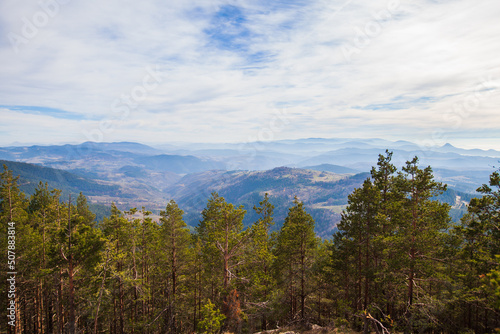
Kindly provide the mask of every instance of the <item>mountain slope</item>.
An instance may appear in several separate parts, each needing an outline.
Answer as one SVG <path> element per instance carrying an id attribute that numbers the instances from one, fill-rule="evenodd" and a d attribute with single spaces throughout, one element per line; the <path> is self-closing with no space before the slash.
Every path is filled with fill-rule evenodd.
<path id="1" fill-rule="evenodd" d="M 212 192 L 217 192 L 229 202 L 238 205 L 243 205 L 247 211 L 244 222 L 247 227 L 258 219 L 252 207 L 258 206 L 265 193 L 269 194 L 271 203 L 275 206 L 275 230 L 280 228 L 295 197 L 304 202 L 306 208 L 316 221 L 316 233 L 320 236 L 327 238 L 331 236 L 341 218 L 340 214 L 347 203 L 347 197 L 356 188 L 361 186 L 363 181 L 369 177 L 369 173 L 350 175 L 294 168 L 280 167 L 265 171 L 228 171 L 216 170 L 186 175 L 172 185 L 173 180 L 161 180 L 169 174 L 151 172 L 135 166 L 125 166 L 117 173 L 115 182 L 107 181 L 93 180 L 61 170 L 23 163 L 7 161 L 0 161 L 13 171 L 14 175 L 20 175 L 20 189 L 28 194 L 32 194 L 40 181 L 49 183 L 49 187 L 63 190 L 63 198 L 70 193 L 76 195 L 81 191 L 93 202 L 109 206 L 113 201 L 122 209 L 144 206 L 153 210 L 163 209 L 169 199 L 175 199 L 181 208 L 186 212 L 185 219 L 189 226 L 197 226 L 201 218 L 201 214 Z M 441 201 L 449 203 L 453 208 L 451 214 L 456 222 L 466 210 L 466 203 L 474 196 L 451 189 L 439 197 Z M 165 188 L 157 189 L 164 183 Z M 148 185 L 155 183 L 156 188 Z"/>
<path id="2" fill-rule="evenodd" d="M 78 194 L 80 192 L 87 196 L 100 196 L 104 195 L 129 198 L 133 195 L 122 193 L 118 185 L 113 185 L 88 179 L 62 170 L 39 166 L 31 164 L 25 163 L 0 160 L 0 165 L 4 165 L 10 170 L 12 170 L 14 176 L 20 176 L 19 185 L 21 190 L 28 194 L 32 194 L 40 182 L 47 182 L 49 187 L 59 189 L 66 193 Z"/>
<path id="3" fill-rule="evenodd" d="M 339 213 L 347 201 L 347 196 L 368 174 L 356 180 L 356 175 L 343 175 L 341 180 L 335 173 L 354 174 L 360 171 L 368 171 L 376 164 L 378 155 L 384 153 L 387 148 L 393 151 L 393 163 L 399 168 L 416 155 L 420 158 L 420 167 L 431 165 L 435 171 L 436 179 L 449 184 L 453 189 L 473 193 L 476 188 L 487 181 L 493 165 L 497 165 L 496 151 L 464 150 L 448 145 L 423 151 L 418 145 L 403 141 L 393 142 L 377 139 L 309 138 L 304 139 L 236 144 L 182 144 L 170 145 L 157 149 L 143 144 L 127 142 L 109 143 L 88 142 L 78 145 L 8 147 L 0 148 L 0 159 L 32 163 L 46 167 L 61 169 L 93 183 L 71 188 L 78 180 L 63 182 L 52 186 L 70 191 L 82 190 L 89 196 L 91 201 L 108 205 L 113 201 L 122 209 L 145 206 L 153 210 L 163 209 L 170 198 L 178 200 L 188 214 L 187 219 L 191 225 L 196 225 L 211 191 L 218 191 L 230 201 L 236 204 L 245 204 L 248 211 L 245 223 L 249 224 L 256 218 L 252 209 L 259 201 L 265 192 L 269 192 L 277 208 L 277 222 L 285 217 L 294 195 L 302 199 L 317 221 L 319 233 L 326 233 L 339 218 Z M 33 190 L 36 185 L 35 178 L 40 171 L 31 174 L 30 179 L 24 186 Z M 294 166 L 302 169 L 281 169 L 276 166 Z M 334 177 L 318 176 L 322 173 L 333 172 Z M 98 188 L 103 186 L 114 187 L 118 188 Z"/>
<path id="4" fill-rule="evenodd" d="M 219 169 L 225 169 L 225 165 L 226 164 L 209 159 L 202 159 L 192 156 L 168 155 L 162 154 L 164 155 L 159 155 L 140 157 L 135 158 L 135 162 L 144 166 L 145 168 L 156 171 L 162 171 L 171 172 L 179 174 L 195 173 L 205 171 Z"/>
<path id="5" fill-rule="evenodd" d="M 340 174 L 355 174 L 361 172 L 358 170 L 342 166 L 329 164 L 320 164 L 322 165 L 310 166 L 305 166 L 301 168 L 304 169 L 320 171 L 323 171 L 335 173 Z"/>
<path id="6" fill-rule="evenodd" d="M 327 172 L 281 167 L 266 171 L 234 171 L 230 172 L 218 171 L 212 171 L 186 176 L 173 186 L 167 189 L 168 195 L 173 198 L 186 213 L 185 219 L 189 225 L 195 226 L 201 218 L 200 214 L 212 192 L 216 192 L 230 202 L 236 205 L 243 205 L 247 211 L 244 222 L 247 226 L 259 218 L 252 208 L 262 200 L 265 193 L 269 194 L 271 203 L 275 206 L 275 230 L 280 227 L 286 216 L 295 196 L 304 203 L 307 209 L 316 221 L 316 231 L 318 235 L 329 237 L 340 219 L 340 208 L 347 203 L 347 196 L 356 187 L 369 175 L 365 173 L 350 176 L 346 176 Z"/>
<path id="7" fill-rule="evenodd" d="M 205 207 L 208 199 L 212 192 L 216 192 L 227 201 L 236 205 L 243 205 L 247 212 L 243 223 L 247 226 L 259 219 L 252 207 L 258 206 L 265 193 L 269 195 L 270 201 L 275 207 L 275 230 L 281 227 L 295 196 L 303 202 L 308 212 L 312 215 L 316 222 L 316 233 L 320 236 L 327 238 L 331 236 L 341 218 L 341 213 L 347 204 L 348 196 L 356 188 L 361 187 L 364 180 L 370 176 L 369 172 L 352 175 L 340 175 L 335 173 L 284 167 L 280 167 L 265 171 L 211 171 L 187 175 L 174 185 L 166 189 L 168 198 L 173 198 L 186 213 L 184 218 L 189 226 L 196 226 L 201 218 L 201 212 Z M 452 207 L 451 216 L 457 222 L 466 210 L 466 204 L 474 195 L 461 192 L 454 189 L 448 189 L 444 194 L 439 196 L 438 200 L 448 203 Z"/>

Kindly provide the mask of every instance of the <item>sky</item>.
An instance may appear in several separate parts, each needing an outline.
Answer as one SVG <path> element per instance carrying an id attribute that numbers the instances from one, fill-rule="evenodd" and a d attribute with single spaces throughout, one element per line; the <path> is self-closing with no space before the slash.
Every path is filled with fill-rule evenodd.
<path id="1" fill-rule="evenodd" d="M 1 0 L 0 8 L 0 145 L 133 141 L 150 144 L 165 144 L 177 142 L 244 142 L 317 137 L 380 138 L 391 140 L 409 140 L 425 146 L 438 146 L 449 143 L 466 148 L 500 149 L 500 2 L 496 0 L 297 0 L 288 1 L 150 0 L 139 1 L 117 0 L 49 0 L 33 1 Z"/>

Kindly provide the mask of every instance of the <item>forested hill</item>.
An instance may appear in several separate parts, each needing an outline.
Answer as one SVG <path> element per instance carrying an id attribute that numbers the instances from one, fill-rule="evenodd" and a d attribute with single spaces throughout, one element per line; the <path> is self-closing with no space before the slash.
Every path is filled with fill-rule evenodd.
<path id="1" fill-rule="evenodd" d="M 40 182 L 44 183 L 47 182 L 51 188 L 55 188 L 61 190 L 63 195 L 73 194 L 74 195 L 82 192 L 87 196 L 98 196 L 105 195 L 119 197 L 127 197 L 127 195 L 121 192 L 119 185 L 111 184 L 101 181 L 97 181 L 80 176 L 63 170 L 39 166 L 33 164 L 9 161 L 4 160 L 0 160 L 0 167 L 4 165 L 17 176 L 20 176 L 19 186 L 22 191 L 29 194 L 33 193 Z"/>
<path id="2" fill-rule="evenodd" d="M 104 206 L 108 207 L 114 201 L 123 211 L 133 207 L 147 206 L 156 213 L 163 209 L 169 199 L 174 199 L 186 213 L 184 219 L 190 227 L 196 226 L 201 218 L 201 213 L 212 192 L 216 192 L 235 205 L 243 205 L 247 213 L 243 222 L 245 226 L 249 226 L 258 219 L 257 214 L 251 209 L 262 200 L 265 193 L 269 194 L 270 200 L 275 206 L 275 230 L 280 228 L 295 197 L 302 201 L 309 212 L 316 221 L 315 232 L 323 238 L 330 238 L 340 220 L 342 210 L 346 207 L 348 195 L 356 188 L 360 187 L 365 179 L 369 177 L 369 173 L 347 174 L 337 174 L 329 172 L 296 168 L 280 167 L 265 171 L 227 171 L 217 170 L 188 174 L 172 185 L 162 189 L 156 189 L 148 185 L 158 181 L 158 176 L 152 173 L 147 173 L 143 170 L 123 169 L 116 176 L 117 180 L 121 176 L 125 180 L 120 182 L 99 180 L 77 175 L 66 171 L 23 163 L 0 160 L 0 165 L 5 164 L 14 174 L 20 176 L 20 190 L 32 195 L 39 182 L 47 182 L 50 188 L 62 190 L 62 198 L 66 198 L 69 193 L 76 195 L 81 192 L 91 200 L 91 209 L 95 211 L 100 219 L 108 210 L 103 210 Z M 469 202 L 473 195 L 450 189 L 437 199 L 449 204 L 453 207 L 450 213 L 454 221 L 458 221 L 465 211 L 465 204 Z M 148 178 L 147 183 L 139 181 Z"/>
<path id="3" fill-rule="evenodd" d="M 267 171 L 234 171 L 230 172 L 218 170 L 185 175 L 180 181 L 164 189 L 162 194 L 159 188 L 155 193 L 161 198 L 151 198 L 152 209 L 157 213 L 165 206 L 159 206 L 154 203 L 166 203 L 170 199 L 175 199 L 186 213 L 184 218 L 189 226 L 195 227 L 201 218 L 201 213 L 210 194 L 215 191 L 237 205 L 243 205 L 247 211 L 244 222 L 247 227 L 259 218 L 252 209 L 254 205 L 258 205 L 265 193 L 269 194 L 272 202 L 276 207 L 275 215 L 277 223 L 275 229 L 280 227 L 295 196 L 303 201 L 316 221 L 316 232 L 323 237 L 331 237 L 333 231 L 340 218 L 340 212 L 347 202 L 347 196 L 354 188 L 358 187 L 369 174 L 363 173 L 355 175 L 349 174 L 338 174 L 293 168 L 282 167 Z M 138 203 L 137 196 L 143 193 L 140 185 L 135 184 L 133 189 L 130 185 L 110 181 L 94 180 L 62 170 L 23 163 L 0 160 L 0 165 L 4 164 L 16 175 L 20 176 L 20 189 L 27 194 L 33 194 L 39 182 L 48 183 L 50 189 L 62 189 L 62 199 L 66 198 L 69 193 L 76 195 L 81 192 L 92 200 L 92 204 L 110 204 L 113 200 L 121 209 L 125 210 L 143 203 Z M 131 175 L 129 170 L 122 173 L 128 173 L 128 177 L 138 179 L 148 175 Z M 102 212 L 101 206 L 91 208 Z"/>
<path id="4" fill-rule="evenodd" d="M 213 171 L 187 175 L 176 184 L 168 189 L 169 194 L 186 213 L 185 219 L 188 225 L 195 226 L 201 218 L 201 212 L 206 204 L 206 200 L 212 192 L 216 192 L 230 202 L 236 205 L 243 205 L 247 212 L 245 216 L 244 224 L 248 226 L 258 219 L 257 214 L 252 210 L 267 193 L 272 203 L 276 208 L 275 212 L 276 230 L 281 226 L 295 197 L 302 201 L 316 222 L 316 233 L 323 237 L 331 237 L 333 231 L 340 218 L 341 211 L 347 202 L 347 196 L 368 177 L 370 173 L 350 174 L 339 174 L 294 168 L 280 167 L 265 171 Z"/>
<path id="5" fill-rule="evenodd" d="M 450 184 L 455 189 L 466 192 L 474 192 L 487 178 L 500 158 L 500 151 L 466 150 L 447 145 L 441 147 L 423 148 L 413 143 L 400 141 L 394 142 L 378 139 L 310 138 L 304 139 L 238 144 L 211 144 L 205 143 L 183 144 L 165 144 L 155 148 L 144 144 L 127 142 L 108 143 L 102 142 L 88 142 L 76 145 L 0 147 L 0 159 L 37 164 L 42 166 L 62 169 L 83 176 L 117 183 L 145 199 L 141 204 L 146 204 L 161 195 L 155 189 L 161 192 L 187 174 L 215 170 L 255 170 L 264 171 L 283 166 L 341 173 L 353 173 L 368 172 L 375 163 L 378 155 L 384 153 L 386 149 L 394 152 L 394 164 L 400 168 L 407 160 L 418 155 L 421 165 L 432 165 L 437 180 Z"/>
<path id="6" fill-rule="evenodd" d="M 0 304 L 13 306 L 0 308 L 0 316 L 24 333 L 202 333 L 253 333 L 270 329 L 305 330 L 315 323 L 324 328 L 309 334 L 328 334 L 374 330 L 381 333 L 468 333 L 494 333 L 500 326 L 500 173 L 493 172 L 488 183 L 477 191 L 483 196 L 470 201 L 467 217 L 452 225 L 448 206 L 435 199 L 445 186 L 435 181 L 430 167 L 420 168 L 416 157 L 399 171 L 391 162 L 391 152 L 381 157 L 370 174 L 344 175 L 298 169 L 278 168 L 263 172 L 214 172 L 184 177 L 177 186 L 177 194 L 188 204 L 204 203 L 201 218 L 193 229 L 188 228 L 182 208 L 172 199 L 160 213 L 158 223 L 147 208 L 121 210 L 112 204 L 110 216 L 96 221 L 83 194 L 67 202 L 42 183 L 28 199 L 19 189 L 18 180 L 10 169 L 0 173 L 0 229 L 6 237 L 0 239 L 1 260 L 9 271 L 9 278 L 0 280 L 0 290 L 9 292 L 0 295 Z M 349 194 L 342 218 L 331 240 L 318 237 L 314 230 L 317 224 L 304 201 L 315 201 L 323 206 L 340 204 L 334 194 L 344 192 Z M 242 201 L 257 196 L 260 203 L 245 211 L 228 198 Z M 256 215 L 250 226 L 244 226 L 243 220 L 254 211 Z M 197 178 L 211 181 L 198 188 L 194 187 Z M 0 321 L 0 333 L 13 328 Z M 287 211 L 284 220 L 275 215 L 281 210 Z M 284 203 L 292 197 L 298 196 L 289 206 Z M 448 197 L 457 199 L 461 196 L 452 192 Z"/>

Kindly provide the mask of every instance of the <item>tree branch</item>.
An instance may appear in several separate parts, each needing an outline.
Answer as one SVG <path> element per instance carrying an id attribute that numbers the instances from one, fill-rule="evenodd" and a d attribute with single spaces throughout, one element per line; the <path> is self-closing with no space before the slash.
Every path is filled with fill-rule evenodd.
<path id="1" fill-rule="evenodd" d="M 61 246 L 60 251 L 60 252 L 65 261 L 68 261 L 68 259 L 65 255 Z"/>

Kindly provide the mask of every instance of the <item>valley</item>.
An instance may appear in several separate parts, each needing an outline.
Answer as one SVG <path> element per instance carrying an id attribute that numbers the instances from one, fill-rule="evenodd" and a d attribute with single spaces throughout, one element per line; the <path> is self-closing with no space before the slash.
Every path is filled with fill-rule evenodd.
<path id="1" fill-rule="evenodd" d="M 0 159 L 21 178 L 22 191 L 32 194 L 39 181 L 48 182 L 50 187 L 64 190 L 62 195 L 83 193 L 102 213 L 114 202 L 122 211 L 134 207 L 146 207 L 158 214 L 170 199 L 174 199 L 185 212 L 184 218 L 189 226 L 196 226 L 201 218 L 200 214 L 212 192 L 217 192 L 228 201 L 236 205 L 243 205 L 246 211 L 244 223 L 247 227 L 258 218 L 252 208 L 267 194 L 277 209 L 275 213 L 275 230 L 279 229 L 295 197 L 301 200 L 316 221 L 316 233 L 323 237 L 330 237 L 347 203 L 347 196 L 366 179 L 372 166 L 376 164 L 378 156 L 388 149 L 394 152 L 393 161 L 396 166 L 402 166 L 404 162 L 415 155 L 419 156 L 421 166 L 431 165 L 437 180 L 448 184 L 449 190 L 441 199 L 452 205 L 452 217 L 457 220 L 465 210 L 465 205 L 479 186 L 486 181 L 500 157 L 500 151 L 464 150 L 448 145 L 424 151 L 414 144 L 407 142 L 390 142 L 378 139 L 366 140 L 319 139 L 287 140 L 246 145 L 226 144 L 183 144 L 154 147 L 137 143 L 126 142 L 114 143 L 97 143 L 89 142 L 78 145 L 9 147 L 0 148 Z"/>

